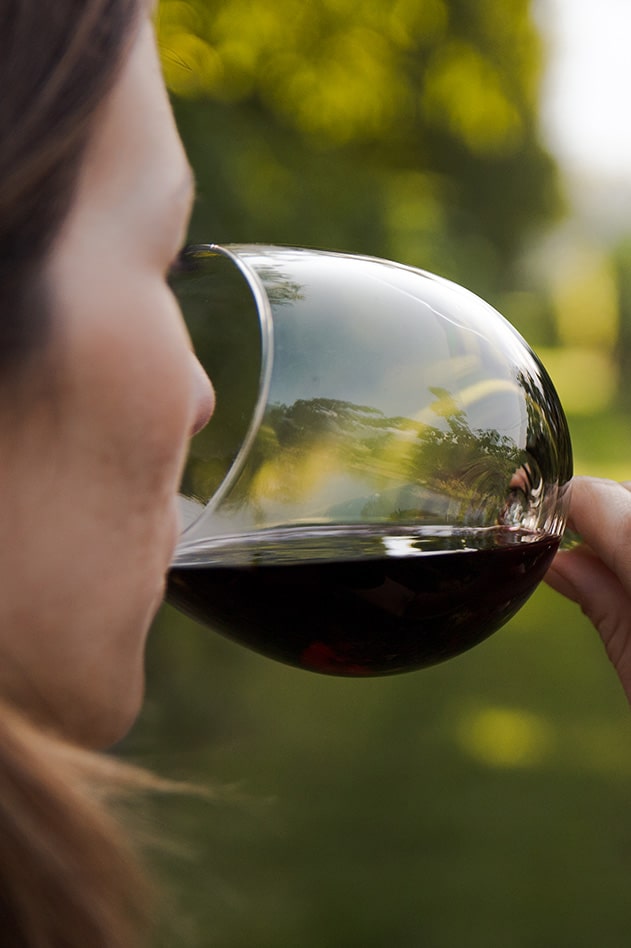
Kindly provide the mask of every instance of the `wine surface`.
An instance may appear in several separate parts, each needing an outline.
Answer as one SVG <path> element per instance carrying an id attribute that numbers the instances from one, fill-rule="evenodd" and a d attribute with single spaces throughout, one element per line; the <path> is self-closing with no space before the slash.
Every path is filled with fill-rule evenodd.
<path id="1" fill-rule="evenodd" d="M 506 623 L 529 597 L 545 573 L 559 544 L 559 537 L 539 536 L 504 528 L 489 528 L 478 531 L 444 533 L 429 540 L 385 538 L 384 555 L 353 559 L 346 545 L 337 553 L 345 558 L 292 558 L 295 530 L 277 538 L 279 555 L 257 555 L 257 544 L 248 537 L 216 564 L 174 567 L 169 576 L 167 597 L 170 602 L 194 618 L 238 642 L 275 659 L 309 670 L 344 676 L 362 676 L 392 674 L 435 664 L 470 649 Z"/>

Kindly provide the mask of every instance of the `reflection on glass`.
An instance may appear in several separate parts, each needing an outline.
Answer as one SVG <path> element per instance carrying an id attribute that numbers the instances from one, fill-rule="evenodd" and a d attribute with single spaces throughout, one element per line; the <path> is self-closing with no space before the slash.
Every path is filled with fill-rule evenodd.
<path id="1" fill-rule="evenodd" d="M 193 445 L 182 488 L 183 532 L 170 582 L 171 600 L 216 628 L 264 652 L 302 666 L 342 674 L 386 673 L 429 664 L 466 649 L 499 627 L 516 611 L 541 579 L 563 532 L 572 456 L 566 422 L 553 387 L 543 367 L 515 330 L 493 309 L 462 288 L 422 271 L 370 258 L 289 248 L 208 246 L 187 251 L 177 289 L 199 354 L 217 390 L 217 415 Z"/>

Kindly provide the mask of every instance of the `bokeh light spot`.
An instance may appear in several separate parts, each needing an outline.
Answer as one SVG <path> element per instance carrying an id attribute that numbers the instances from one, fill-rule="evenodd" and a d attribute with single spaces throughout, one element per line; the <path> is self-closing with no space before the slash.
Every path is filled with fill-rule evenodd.
<path id="1" fill-rule="evenodd" d="M 456 740 L 460 747 L 469 755 L 487 766 L 501 768 L 529 768 L 538 766 L 549 756 L 554 742 L 551 728 L 543 718 L 528 711 L 496 706 L 491 706 L 467 712 L 461 716 L 456 728 Z"/>

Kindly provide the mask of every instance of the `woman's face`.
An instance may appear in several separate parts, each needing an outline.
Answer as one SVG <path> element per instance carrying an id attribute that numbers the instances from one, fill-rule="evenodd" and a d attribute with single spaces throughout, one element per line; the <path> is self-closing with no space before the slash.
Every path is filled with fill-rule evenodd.
<path id="1" fill-rule="evenodd" d="M 163 595 L 164 581 L 178 533 L 176 494 L 189 438 L 211 415 L 213 399 L 211 386 L 195 360 L 181 316 L 165 278 L 186 232 L 192 197 L 191 176 L 163 85 L 150 24 L 145 22 L 95 125 L 72 208 L 49 258 L 46 275 L 52 304 L 53 339 L 18 420 L 2 420 L 0 435 L 5 459 L 0 474 L 2 497 L 2 594 L 0 606 L 0 691 L 87 745 L 104 746 L 119 738 L 133 722 L 142 701 L 145 635 Z"/>

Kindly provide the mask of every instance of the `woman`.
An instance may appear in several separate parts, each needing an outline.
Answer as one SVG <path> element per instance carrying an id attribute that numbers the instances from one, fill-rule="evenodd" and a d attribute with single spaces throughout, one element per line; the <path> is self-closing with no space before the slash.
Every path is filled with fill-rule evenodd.
<path id="1" fill-rule="evenodd" d="M 0 420 L 2 509 L 0 663 L 0 943 L 7 948 L 131 948 L 142 922 L 142 883 L 118 828 L 100 799 L 109 792 L 151 784 L 151 779 L 77 747 L 103 748 L 121 736 L 135 719 L 142 697 L 144 638 L 161 596 L 178 529 L 175 498 L 188 438 L 212 412 L 212 389 L 195 360 L 165 276 L 185 234 L 191 199 L 191 178 L 163 88 L 145 0 L 0 0 Z M 609 642 L 626 683 L 631 676 L 627 649 L 631 556 L 617 528 L 630 522 L 631 497 L 622 487 L 581 480 L 574 493 L 573 518 L 592 550 L 561 555 L 549 577 L 554 585 L 582 602 Z"/>
<path id="2" fill-rule="evenodd" d="M 0 395 L 2 575 L 0 659 L 0 944 L 33 948 L 131 946 L 138 919 L 139 881 L 117 827 L 96 799 L 107 789 L 146 783 L 144 777 L 72 747 L 103 748 L 121 737 L 133 722 L 142 700 L 144 643 L 149 624 L 159 604 L 178 531 L 176 493 L 189 439 L 212 413 L 212 387 L 195 359 L 166 275 L 186 233 L 192 198 L 191 176 L 161 78 L 146 0 L 0 0 Z"/>

